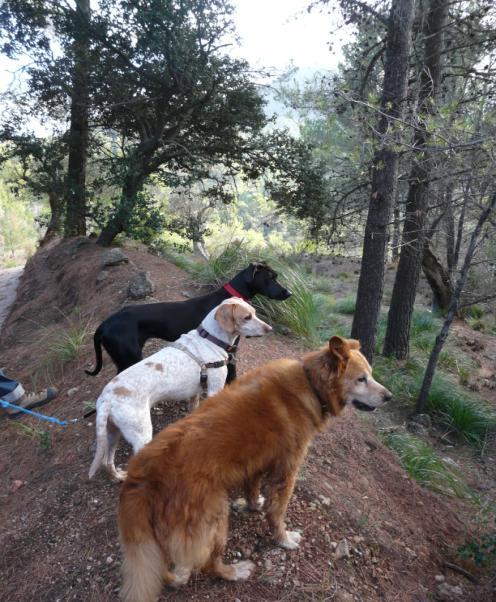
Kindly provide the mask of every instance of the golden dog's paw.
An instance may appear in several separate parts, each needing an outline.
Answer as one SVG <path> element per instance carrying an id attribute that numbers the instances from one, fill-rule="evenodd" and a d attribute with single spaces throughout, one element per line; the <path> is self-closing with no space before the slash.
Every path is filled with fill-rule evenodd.
<path id="1" fill-rule="evenodd" d="M 278 544 L 282 547 L 291 550 L 298 548 L 302 537 L 301 533 L 294 531 L 285 531 L 285 538 L 278 541 Z"/>
<path id="2" fill-rule="evenodd" d="M 248 578 L 253 571 L 255 567 L 254 563 L 248 560 L 230 565 L 234 569 L 234 573 L 232 579 L 234 581 L 239 581 L 248 579 Z"/>
<path id="3" fill-rule="evenodd" d="M 191 573 L 190 569 L 180 567 L 176 567 L 171 576 L 173 578 L 169 581 L 169 585 L 175 588 L 185 585 L 188 583 Z"/>

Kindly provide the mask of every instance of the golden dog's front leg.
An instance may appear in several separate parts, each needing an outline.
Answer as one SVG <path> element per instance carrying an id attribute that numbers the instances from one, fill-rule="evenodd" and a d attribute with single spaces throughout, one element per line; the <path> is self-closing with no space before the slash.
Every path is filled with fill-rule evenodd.
<path id="1" fill-rule="evenodd" d="M 294 471 L 279 478 L 269 486 L 266 505 L 266 516 L 273 534 L 275 541 L 281 546 L 287 549 L 296 549 L 299 545 L 301 538 L 301 534 L 296 531 L 286 531 L 285 517 L 288 503 L 293 491 L 296 479 L 297 471 Z"/>

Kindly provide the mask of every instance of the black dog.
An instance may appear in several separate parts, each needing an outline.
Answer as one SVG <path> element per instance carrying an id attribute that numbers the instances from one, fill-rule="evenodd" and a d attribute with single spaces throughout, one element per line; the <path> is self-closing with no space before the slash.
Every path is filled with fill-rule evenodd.
<path id="1" fill-rule="evenodd" d="M 264 263 L 254 263 L 239 273 L 226 285 L 212 293 L 180 302 L 165 302 L 141 305 L 127 306 L 105 319 L 98 327 L 94 335 L 94 344 L 96 356 L 96 368 L 92 371 L 84 371 L 93 377 L 102 369 L 102 344 L 120 372 L 142 360 L 142 347 L 149 338 L 157 338 L 173 342 L 183 334 L 197 327 L 210 310 L 229 297 L 236 296 L 247 300 L 259 294 L 275 300 L 284 300 L 290 297 L 291 293 L 277 282 L 277 273 Z M 231 362 L 228 367 L 227 383 L 236 378 L 235 362 Z"/>

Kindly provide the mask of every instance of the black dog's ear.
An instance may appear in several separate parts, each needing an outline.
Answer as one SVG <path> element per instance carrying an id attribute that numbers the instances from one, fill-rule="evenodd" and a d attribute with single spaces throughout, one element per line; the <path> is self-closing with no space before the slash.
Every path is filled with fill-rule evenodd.
<path id="1" fill-rule="evenodd" d="M 245 273 L 245 281 L 250 284 L 253 280 L 257 272 L 261 267 L 261 266 L 258 262 L 256 263 L 250 263 L 248 267 L 248 269 Z"/>

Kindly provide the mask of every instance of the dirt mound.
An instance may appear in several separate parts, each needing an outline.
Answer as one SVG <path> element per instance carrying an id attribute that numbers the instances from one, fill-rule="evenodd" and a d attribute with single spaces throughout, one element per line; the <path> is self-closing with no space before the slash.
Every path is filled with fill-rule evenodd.
<path id="1" fill-rule="evenodd" d="M 244 584 L 229 584 L 198 575 L 185 589 L 164 593 L 162 599 L 181 600 L 365 600 L 431 600 L 436 590 L 435 575 L 445 571 L 441 565 L 463 541 L 467 509 L 460 503 L 428 492 L 411 481 L 361 416 L 351 411 L 317 439 L 301 473 L 288 513 L 289 526 L 304 531 L 303 547 L 292 553 L 272 546 L 262 515 L 232 514 L 228 558 L 249 557 L 257 563 L 256 575 Z M 1 418 L 0 472 L 1 525 L 1 601 L 118 601 L 120 556 L 115 522 L 118 488 L 103 475 L 88 483 L 87 472 L 93 455 L 94 427 L 91 418 L 63 428 L 27 417 L 14 422 Z M 6 322 L 0 347 L 1 365 L 26 384 L 54 382 L 61 390 L 59 397 L 44 408 L 45 413 L 68 419 L 80 417 L 89 401 L 94 401 L 115 370 L 105 355 L 103 372 L 96 378 L 87 377 L 82 370 L 94 362 L 90 336 L 74 359 L 48 362 L 54 341 L 75 324 L 92 333 L 99 321 L 125 303 L 128 281 L 138 269 L 148 270 L 156 285 L 156 300 L 185 298 L 185 294 L 198 293 L 187 275 L 173 265 L 138 248 L 123 249 L 131 262 L 104 269 L 109 274 L 101 280 L 103 249 L 80 238 L 39 251 L 28 263 L 20 284 L 18 298 Z M 303 350 L 292 338 L 273 336 L 241 343 L 240 372 L 273 358 L 300 355 Z M 185 414 L 186 406 L 166 404 L 153 409 L 154 425 L 158 429 Z M 450 584 L 460 582 L 464 600 L 481 600 L 481 596 L 454 575 L 449 575 Z M 126 463 L 129 450 L 123 443 L 118 454 L 117 463 Z"/>

